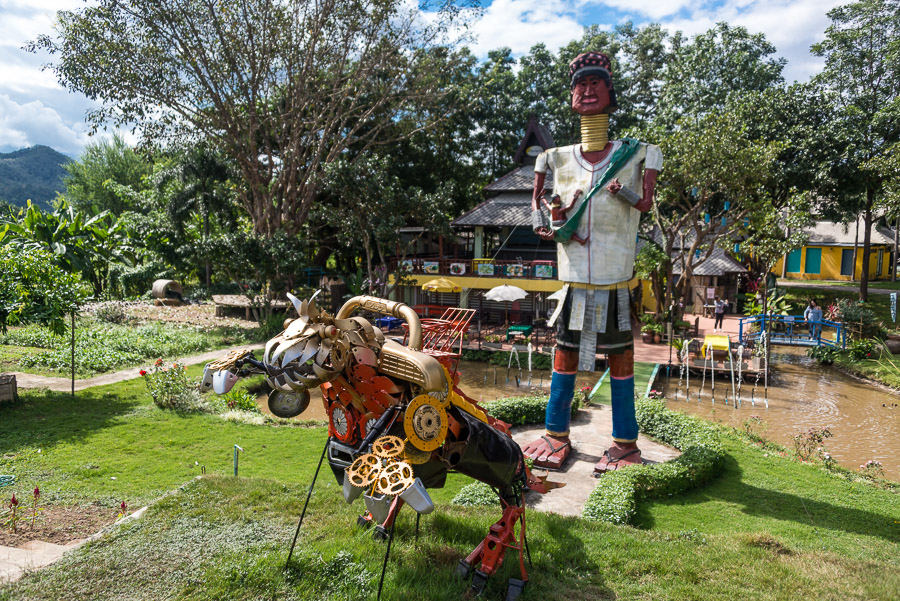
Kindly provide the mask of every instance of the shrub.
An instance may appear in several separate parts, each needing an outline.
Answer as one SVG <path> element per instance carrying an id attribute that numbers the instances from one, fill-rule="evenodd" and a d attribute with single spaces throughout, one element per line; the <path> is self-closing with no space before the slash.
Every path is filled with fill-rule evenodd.
<path id="1" fill-rule="evenodd" d="M 825 440 L 833 436 L 828 428 L 816 429 L 818 428 L 809 428 L 806 432 L 801 431 L 791 437 L 797 457 L 804 461 L 808 460 L 814 455 L 822 456 L 825 451 L 822 445 Z"/>
<path id="2" fill-rule="evenodd" d="M 549 399 L 548 395 L 536 394 L 519 397 L 510 397 L 484 403 L 485 408 L 491 416 L 515 426 L 545 423 L 546 409 Z M 572 416 L 582 407 L 579 398 L 573 398 L 571 412 Z"/>
<path id="3" fill-rule="evenodd" d="M 451 501 L 452 504 L 463 506 L 482 506 L 499 504 L 498 496 L 494 490 L 488 485 L 482 482 L 474 482 L 463 487 Z"/>
<path id="4" fill-rule="evenodd" d="M 861 361 L 866 359 L 873 358 L 876 353 L 877 346 L 874 340 L 866 339 L 859 339 L 851 342 L 848 351 L 849 356 L 852 360 Z"/>
<path id="5" fill-rule="evenodd" d="M 177 362 L 167 365 L 159 358 L 150 370 L 141 370 L 140 372 L 155 403 L 160 409 L 170 409 L 183 412 L 196 412 L 208 410 L 195 384 L 191 383 L 186 374 L 186 367 Z"/>
<path id="6" fill-rule="evenodd" d="M 837 348 L 826 346 L 823 345 L 809 348 L 806 354 L 817 361 L 820 365 L 832 365 L 840 352 Z"/>
<path id="7" fill-rule="evenodd" d="M 261 412 L 257 403 L 254 395 L 244 388 L 235 388 L 222 396 L 222 399 L 229 410 L 246 412 L 259 414 Z"/>
<path id="8" fill-rule="evenodd" d="M 107 302 L 95 303 L 86 309 L 95 316 L 98 320 L 109 323 L 120 325 L 129 321 L 129 317 L 127 311 L 127 303 L 120 301 L 105 301 Z"/>
<path id="9" fill-rule="evenodd" d="M 464 349 L 461 357 L 465 360 L 501 366 L 505 368 L 509 363 L 511 351 L 502 351 L 476 350 Z M 552 367 L 550 355 L 537 353 L 532 353 L 532 370 L 550 370 Z M 527 362 L 527 353 L 518 353 L 524 370 Z M 516 366 L 515 359 L 512 366 Z"/>
<path id="10" fill-rule="evenodd" d="M 694 417 L 669 410 L 663 400 L 643 399 L 636 402 L 636 415 L 641 432 L 682 450 L 682 455 L 674 460 L 659 464 L 630 466 L 604 474 L 589 496 L 583 511 L 583 516 L 588 519 L 623 524 L 629 523 L 633 517 L 638 500 L 678 494 L 696 487 L 717 475 L 723 466 L 724 451 L 718 437 L 718 433 L 714 426 Z"/>
<path id="11" fill-rule="evenodd" d="M 834 307 L 829 309 L 836 319 L 844 323 L 852 333 L 855 338 L 884 338 L 885 331 L 882 323 L 876 319 L 875 313 L 861 302 L 848 299 L 839 299 Z"/>

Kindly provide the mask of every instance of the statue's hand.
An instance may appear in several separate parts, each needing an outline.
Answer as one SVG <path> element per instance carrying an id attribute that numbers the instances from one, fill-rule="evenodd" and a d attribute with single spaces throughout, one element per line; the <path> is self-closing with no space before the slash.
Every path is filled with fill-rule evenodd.
<path id="1" fill-rule="evenodd" d="M 616 195 L 622 189 L 622 185 L 617 178 L 610 181 L 606 188 L 611 194 Z"/>
<path id="2" fill-rule="evenodd" d="M 547 227 L 543 226 L 534 230 L 534 231 L 541 239 L 552 241 L 555 235 L 553 231 Z"/>

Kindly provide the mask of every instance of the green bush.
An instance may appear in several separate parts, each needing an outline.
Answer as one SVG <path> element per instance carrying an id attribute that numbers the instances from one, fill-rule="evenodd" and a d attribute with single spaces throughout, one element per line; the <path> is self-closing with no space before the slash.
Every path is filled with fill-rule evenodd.
<path id="1" fill-rule="evenodd" d="M 854 336 L 860 338 L 883 338 L 886 333 L 882 323 L 877 320 L 875 313 L 862 302 L 848 299 L 839 299 L 834 307 L 829 309 L 836 320 L 843 322 Z"/>
<path id="2" fill-rule="evenodd" d="M 682 455 L 674 460 L 659 464 L 630 466 L 604 474 L 589 496 L 583 511 L 583 516 L 588 519 L 623 524 L 629 523 L 633 517 L 637 501 L 646 498 L 654 498 L 679 494 L 702 484 L 719 473 L 723 465 L 724 451 L 714 426 L 695 417 L 669 410 L 663 400 L 643 399 L 636 402 L 636 415 L 641 432 L 681 450 Z"/>
<path id="3" fill-rule="evenodd" d="M 503 351 L 477 350 L 463 349 L 462 359 L 472 361 L 505 367 L 509 364 L 511 351 Z M 532 353 L 532 370 L 550 370 L 552 367 L 550 355 L 544 354 Z M 519 360 L 523 369 L 527 369 L 527 352 L 519 352 Z M 512 365 L 516 369 L 516 363 L 513 359 Z"/>
<path id="4" fill-rule="evenodd" d="M 234 410 L 255 413 L 261 413 L 254 395 L 244 388 L 235 388 L 222 396 L 222 399 L 229 410 Z"/>
<path id="5" fill-rule="evenodd" d="M 484 408 L 488 411 L 491 416 L 515 426 L 527 425 L 544 423 L 549 396 L 541 394 L 505 398 L 483 403 Z M 573 401 L 571 411 L 573 417 L 580 407 L 580 398 L 578 393 Z"/>
<path id="6" fill-rule="evenodd" d="M 169 409 L 182 412 L 199 412 L 208 410 L 206 405 L 195 384 L 188 379 L 185 366 L 177 362 L 166 364 L 162 359 L 158 359 L 150 370 L 141 370 L 140 374 L 144 380 L 155 404 L 161 409 Z"/>
<path id="7" fill-rule="evenodd" d="M 833 364 L 836 358 L 840 353 L 838 348 L 822 345 L 820 346 L 812 347 L 807 350 L 806 354 L 817 361 L 820 365 L 829 365 Z"/>
<path id="8" fill-rule="evenodd" d="M 852 341 L 847 350 L 850 358 L 855 361 L 859 361 L 872 358 L 876 356 L 877 345 L 875 341 L 870 339 L 862 339 Z"/>
<path id="9" fill-rule="evenodd" d="M 451 501 L 452 504 L 460 506 L 486 506 L 499 504 L 499 500 L 495 491 L 487 484 L 480 482 L 474 482 L 463 487 Z"/>

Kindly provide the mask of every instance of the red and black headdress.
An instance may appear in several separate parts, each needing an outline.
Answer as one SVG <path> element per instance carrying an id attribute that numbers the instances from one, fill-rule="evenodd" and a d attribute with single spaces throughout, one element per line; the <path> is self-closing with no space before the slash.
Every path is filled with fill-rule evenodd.
<path id="1" fill-rule="evenodd" d="M 570 84 L 572 89 L 582 79 L 589 76 L 596 76 L 602 78 L 607 84 L 610 96 L 610 106 L 607 112 L 612 112 L 618 108 L 615 92 L 612 82 L 611 75 L 611 62 L 609 58 L 606 54 L 599 52 L 591 51 L 579 55 L 571 61 L 569 66 Z"/>

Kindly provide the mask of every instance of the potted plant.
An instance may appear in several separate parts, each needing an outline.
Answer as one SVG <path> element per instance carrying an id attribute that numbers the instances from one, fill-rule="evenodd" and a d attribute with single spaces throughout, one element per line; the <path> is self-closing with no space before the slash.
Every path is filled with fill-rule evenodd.
<path id="1" fill-rule="evenodd" d="M 663 323 L 652 323 L 653 342 L 657 344 L 661 343 L 662 339 L 663 327 Z"/>
<path id="2" fill-rule="evenodd" d="M 641 327 L 641 331 L 642 341 L 646 344 L 652 344 L 654 335 L 653 334 L 653 324 L 646 323 Z"/>
<path id="3" fill-rule="evenodd" d="M 671 343 L 671 345 L 676 352 L 676 355 L 678 363 L 683 363 L 683 351 L 689 347 L 691 339 L 679 338 L 675 338 Z"/>

